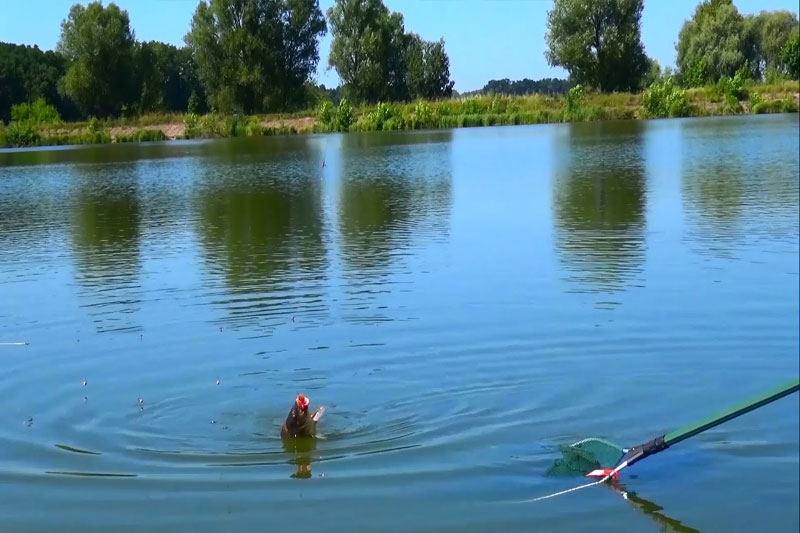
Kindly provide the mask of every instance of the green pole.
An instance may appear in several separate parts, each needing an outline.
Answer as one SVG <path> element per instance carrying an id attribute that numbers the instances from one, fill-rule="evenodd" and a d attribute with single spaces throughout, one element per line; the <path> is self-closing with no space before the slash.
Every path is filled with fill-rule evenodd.
<path id="1" fill-rule="evenodd" d="M 759 396 L 707 418 L 701 421 L 675 430 L 667 434 L 655 438 L 641 445 L 630 448 L 620 461 L 629 466 L 649 456 L 660 452 L 677 443 L 774 401 L 788 395 L 798 391 L 800 387 L 800 378 L 794 379 Z"/>
<path id="2" fill-rule="evenodd" d="M 664 442 L 668 447 L 723 423 L 795 392 L 800 388 L 800 379 L 796 378 L 789 382 L 740 404 L 711 416 L 697 423 L 685 426 L 675 430 L 665 435 Z"/>

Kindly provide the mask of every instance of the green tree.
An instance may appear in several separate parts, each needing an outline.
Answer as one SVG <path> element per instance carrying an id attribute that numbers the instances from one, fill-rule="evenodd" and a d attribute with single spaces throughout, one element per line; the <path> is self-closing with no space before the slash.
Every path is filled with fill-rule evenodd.
<path id="1" fill-rule="evenodd" d="M 306 92 L 304 88 L 308 83 L 316 69 L 319 59 L 319 38 L 327 32 L 327 25 L 324 17 L 319 7 L 318 0 L 285 0 L 282 7 L 281 16 L 283 35 L 282 49 L 283 53 L 280 64 L 281 96 L 283 110 L 303 106 L 306 102 Z"/>
<path id="2" fill-rule="evenodd" d="M 402 101 L 410 98 L 407 78 L 408 74 L 407 51 L 413 36 L 405 32 L 404 22 L 402 14 L 393 11 L 383 21 L 381 30 L 383 35 L 382 41 L 381 54 L 385 71 L 385 93 L 380 97 L 384 100 Z"/>
<path id="3" fill-rule="evenodd" d="M 481 93 L 513 95 L 542 94 L 566 94 L 570 87 L 569 80 L 564 80 L 551 78 L 547 78 L 535 81 L 527 78 L 522 80 L 512 81 L 507 78 L 500 80 L 490 80 L 480 91 Z"/>
<path id="4" fill-rule="evenodd" d="M 649 66 L 640 37 L 640 29 L 643 0 L 555 0 L 553 8 L 548 13 L 548 31 L 546 37 L 548 48 L 545 55 L 550 65 L 563 67 L 568 71 L 573 82 L 591 86 L 606 92 L 639 89 Z"/>
<path id="5" fill-rule="evenodd" d="M 791 78 L 797 80 L 800 76 L 800 31 L 796 28 L 792 33 L 788 41 L 785 45 L 783 51 L 783 62 L 788 73 Z"/>
<path id="6" fill-rule="evenodd" d="M 183 112 L 187 110 L 192 94 L 194 94 L 199 108 L 205 111 L 205 93 L 197 72 L 197 67 L 192 57 L 191 50 L 186 47 L 178 48 L 168 44 L 158 43 L 163 47 L 161 68 L 164 75 L 164 107 L 169 111 Z"/>
<path id="7" fill-rule="evenodd" d="M 748 63 L 748 59 L 752 56 L 753 43 L 744 18 L 730 0 L 707 0 L 697 6 L 692 19 L 685 22 L 680 31 L 677 46 L 677 65 L 687 86 L 700 85 L 708 81 L 716 82 L 723 76 L 733 77 L 740 68 Z"/>
<path id="8" fill-rule="evenodd" d="M 26 102 L 31 103 L 40 98 L 53 105 L 63 118 L 77 118 L 77 111 L 71 101 L 58 92 L 58 83 L 66 71 L 66 61 L 61 54 L 51 51 L 42 52 L 39 47 L 0 43 L 0 121 L 9 121 L 12 105 Z"/>
<path id="9" fill-rule="evenodd" d="M 451 96 L 454 82 L 450 80 L 449 67 L 449 59 L 446 53 L 443 40 L 432 42 L 423 40 L 417 35 L 411 35 L 407 46 L 406 59 L 408 71 L 407 78 L 409 96 L 413 98 L 434 99 Z"/>
<path id="10" fill-rule="evenodd" d="M 696 87 L 704 85 L 709 80 L 707 61 L 701 57 L 696 57 L 689 61 L 685 67 L 679 71 L 683 82 L 683 86 Z"/>
<path id="11" fill-rule="evenodd" d="M 38 98 L 32 103 L 24 103 L 13 105 L 11 111 L 11 120 L 17 122 L 23 122 L 39 124 L 52 124 L 60 121 L 61 119 L 56 109 L 42 98 Z"/>
<path id="12" fill-rule="evenodd" d="M 409 36 L 406 48 L 405 55 L 407 71 L 407 84 L 410 98 L 425 98 L 425 71 L 424 42 L 419 35 L 413 34 Z"/>
<path id="13" fill-rule="evenodd" d="M 353 101 L 370 102 L 393 100 L 398 101 L 416 97 L 436 98 L 451 95 L 453 83 L 449 79 L 449 59 L 445 51 L 443 41 L 429 42 L 422 40 L 417 34 L 406 33 L 402 14 L 390 12 L 381 0 L 336 0 L 335 4 L 327 11 L 333 37 L 328 65 L 335 68 L 343 82 L 343 90 Z"/>
<path id="14" fill-rule="evenodd" d="M 389 12 L 381 0 L 336 0 L 335 4 L 328 10 L 327 14 L 333 38 L 329 57 L 329 66 L 335 68 L 344 85 L 345 92 L 352 100 L 373 102 L 386 96 L 387 73 L 386 58 L 386 29 Z"/>
<path id="15" fill-rule="evenodd" d="M 67 18 L 62 23 L 58 50 L 71 63 L 63 80 L 63 89 L 70 98 L 76 102 L 83 112 L 103 117 L 119 113 L 122 107 L 133 99 L 132 69 L 135 43 L 127 12 L 111 2 L 106 8 L 97 0 L 85 6 L 77 4 L 73 5 Z"/>
<path id="16" fill-rule="evenodd" d="M 192 19 L 190 32 L 184 38 L 192 52 L 211 107 L 224 112 L 240 111 L 251 113 L 270 107 L 270 87 L 276 85 L 277 45 L 280 35 L 277 22 L 278 6 L 276 1 L 256 2 L 246 0 L 239 2 L 224 0 L 201 1 Z"/>
<path id="17" fill-rule="evenodd" d="M 750 53 L 751 67 L 754 78 L 759 79 L 769 70 L 778 72 L 782 74 L 788 74 L 789 70 L 784 61 L 784 47 L 790 40 L 792 32 L 798 29 L 798 18 L 792 13 L 785 10 L 779 11 L 763 11 L 757 15 L 746 17 L 749 33 L 749 38 L 753 48 Z"/>
<path id="18" fill-rule="evenodd" d="M 191 50 L 210 104 L 216 109 L 227 112 L 238 111 L 249 113 L 281 109 L 303 100 L 305 92 L 300 90 L 308 81 L 318 62 L 318 39 L 327 30 L 317 0 L 211 0 L 200 2 L 192 20 L 191 29 L 185 39 Z"/>
<path id="19" fill-rule="evenodd" d="M 198 99 L 204 95 L 202 87 L 197 76 L 196 69 L 190 50 L 155 41 L 141 43 L 137 44 L 135 73 L 137 78 L 138 96 L 137 106 L 140 113 L 152 111 L 186 112 L 191 94 L 195 93 Z"/>
<path id="20" fill-rule="evenodd" d="M 150 111 L 164 111 L 164 87 L 163 74 L 158 61 L 158 43 L 152 42 L 137 43 L 134 57 L 136 84 L 138 88 L 138 98 L 136 104 L 138 113 L 141 114 Z"/>
<path id="21" fill-rule="evenodd" d="M 657 60 L 652 58 L 648 58 L 648 67 L 647 71 L 642 80 L 642 87 L 648 88 L 654 83 L 658 81 L 662 78 L 662 71 L 660 65 Z"/>

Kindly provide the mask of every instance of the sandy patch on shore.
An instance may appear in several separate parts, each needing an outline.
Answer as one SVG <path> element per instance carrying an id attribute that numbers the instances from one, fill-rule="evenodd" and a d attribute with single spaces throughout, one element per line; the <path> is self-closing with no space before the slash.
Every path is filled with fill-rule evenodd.
<path id="1" fill-rule="evenodd" d="M 279 128 L 283 126 L 288 127 L 294 127 L 296 130 L 309 129 L 315 125 L 317 121 L 314 117 L 304 117 L 298 118 L 276 120 L 266 120 L 261 122 L 264 127 L 275 128 Z"/>
<path id="2" fill-rule="evenodd" d="M 135 133 L 142 130 L 160 130 L 170 139 L 175 139 L 183 137 L 184 131 L 184 123 L 168 123 L 168 124 L 141 126 L 118 126 L 109 128 L 109 134 L 114 138 L 121 134 L 128 135 Z"/>

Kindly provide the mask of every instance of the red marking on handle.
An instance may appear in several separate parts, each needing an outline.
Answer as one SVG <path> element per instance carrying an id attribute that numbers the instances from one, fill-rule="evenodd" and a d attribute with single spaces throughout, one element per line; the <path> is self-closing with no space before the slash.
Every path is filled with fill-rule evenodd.
<path id="1" fill-rule="evenodd" d="M 612 469 L 598 469 L 590 472 L 585 475 L 584 477 L 601 479 L 605 478 L 610 475 L 613 480 L 619 480 L 619 473 Z"/>

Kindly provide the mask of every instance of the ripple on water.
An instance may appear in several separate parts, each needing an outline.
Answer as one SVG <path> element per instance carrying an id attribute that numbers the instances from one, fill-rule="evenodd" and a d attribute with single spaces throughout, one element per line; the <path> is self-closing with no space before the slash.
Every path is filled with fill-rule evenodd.
<path id="1" fill-rule="evenodd" d="M 0 465 L 4 526 L 10 529 L 121 529 L 135 521 L 146 529 L 212 530 L 295 524 L 298 501 L 312 506 L 325 530 L 490 530 L 535 524 L 544 530 L 650 528 L 648 518 L 630 512 L 612 492 L 587 491 L 540 506 L 477 505 L 532 497 L 573 483 L 543 476 L 563 443 L 594 435 L 629 446 L 704 416 L 797 372 L 797 123 L 782 117 L 588 124 L 371 135 L 337 135 L 71 150 L 70 164 L 0 167 L 0 340 L 30 340 L 22 349 L 0 347 Z M 703 529 L 735 530 L 729 501 L 740 502 L 746 516 L 779 520 L 778 529 L 796 530 L 796 518 L 774 511 L 796 508 L 797 418 L 789 401 L 750 414 L 747 422 L 716 429 L 632 472 L 625 482 L 663 502 L 664 509 Z M 328 408 L 315 441 L 284 446 L 278 431 L 299 391 Z M 744 478 L 767 489 L 753 492 L 739 482 Z M 29 505 L 46 497 L 48 514 Z"/>

